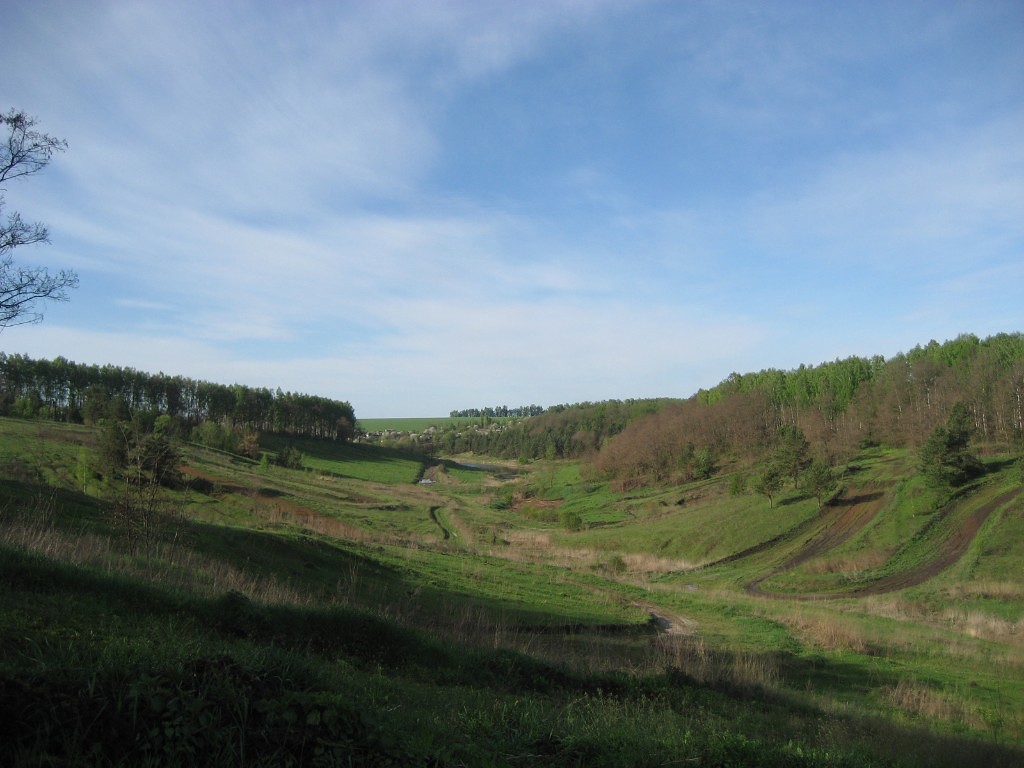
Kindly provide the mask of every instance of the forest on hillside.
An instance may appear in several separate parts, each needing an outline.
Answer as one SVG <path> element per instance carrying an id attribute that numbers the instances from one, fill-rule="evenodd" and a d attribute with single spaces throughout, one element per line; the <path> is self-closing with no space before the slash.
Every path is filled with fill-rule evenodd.
<path id="1" fill-rule="evenodd" d="M 690 480 L 697 474 L 702 458 L 752 461 L 775 449 L 793 427 L 805 435 L 816 458 L 833 465 L 846 461 L 865 445 L 918 448 L 949 420 L 959 403 L 978 446 L 988 450 L 1019 450 L 1024 440 L 1024 334 L 1003 334 L 983 340 L 968 335 L 943 344 L 932 342 L 890 359 L 855 357 L 791 371 L 767 370 L 755 374 L 733 375 L 710 391 L 703 391 L 687 401 L 666 405 L 658 414 L 631 422 L 623 431 L 606 442 L 594 458 L 594 468 L 624 486 L 673 479 Z"/>
<path id="2" fill-rule="evenodd" d="M 449 452 L 470 451 L 523 459 L 567 457 L 586 458 L 596 472 L 623 487 L 650 482 L 686 481 L 724 461 L 752 462 L 774 448 L 790 426 L 804 433 L 816 458 L 834 465 L 868 444 L 919 447 L 936 428 L 947 422 L 956 403 L 963 403 L 969 413 L 976 442 L 991 449 L 1020 447 L 1024 438 L 1024 333 L 1004 333 L 983 339 L 967 334 L 943 343 L 932 341 L 889 359 L 854 357 L 791 370 L 769 369 L 747 374 L 733 373 L 716 386 L 685 399 L 611 401 L 559 407 L 500 429 L 451 431 L 436 437 L 438 447 Z"/>
<path id="3" fill-rule="evenodd" d="M 449 455 L 469 452 L 522 460 L 569 458 L 583 459 L 594 473 L 621 488 L 647 483 L 685 482 L 735 463 L 750 464 L 772 451 L 793 428 L 806 437 L 814 457 L 830 466 L 843 462 L 865 445 L 920 447 L 961 403 L 977 443 L 988 450 L 1019 449 L 1024 443 L 1024 333 L 1002 333 L 983 339 L 966 334 L 940 344 L 935 340 L 889 359 L 853 357 L 790 370 L 770 369 L 745 374 L 733 373 L 714 387 L 684 399 L 636 399 L 557 405 L 517 421 L 475 426 L 456 423 L 408 442 L 416 451 Z M 271 433 L 327 439 L 348 439 L 354 434 L 355 416 L 351 404 L 321 397 L 236 385 L 229 386 L 112 366 L 85 366 L 59 358 L 47 361 L 0 353 L 0 414 L 92 423 L 106 416 L 147 412 L 168 415 L 190 428 L 213 422 L 242 434 Z"/>

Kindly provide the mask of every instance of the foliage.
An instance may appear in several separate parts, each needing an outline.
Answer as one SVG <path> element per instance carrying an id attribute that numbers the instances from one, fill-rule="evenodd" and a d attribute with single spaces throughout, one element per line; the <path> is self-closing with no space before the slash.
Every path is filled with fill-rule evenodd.
<path id="1" fill-rule="evenodd" d="M 705 447 L 695 451 L 693 458 L 693 473 L 696 478 L 701 479 L 709 479 L 714 475 L 718 468 L 714 453 L 710 448 Z"/>
<path id="2" fill-rule="evenodd" d="M 0 221 L 0 327 L 38 322 L 43 318 L 37 306 L 40 301 L 67 301 L 67 291 L 77 287 L 78 279 L 74 272 L 63 270 L 51 276 L 44 267 L 17 266 L 11 253 L 18 247 L 47 242 L 48 234 L 46 227 L 39 223 L 28 224 L 16 211 L 7 215 L 6 222 Z M 11 180 L 32 175 L 47 167 L 54 153 L 66 150 L 67 142 L 35 130 L 37 120 L 18 110 L 12 109 L 5 114 L 0 114 L 0 123 L 7 131 L 6 141 L 0 142 L 0 215 L 3 215 L 5 183 Z"/>
<path id="3" fill-rule="evenodd" d="M 302 469 L 304 456 L 301 451 L 292 445 L 288 445 L 281 451 L 277 454 L 277 463 L 281 466 L 291 469 Z"/>
<path id="4" fill-rule="evenodd" d="M 544 412 L 545 408 L 532 404 L 511 408 L 505 405 L 492 407 L 453 410 L 449 413 L 451 418 L 472 418 L 476 419 L 483 418 L 520 418 L 539 415 Z"/>
<path id="5" fill-rule="evenodd" d="M 960 486 L 981 472 L 980 461 L 968 450 L 974 431 L 966 405 L 961 402 L 955 405 L 945 426 L 936 427 L 919 451 L 919 464 L 921 472 L 930 486 L 940 490 L 949 490 Z"/>
<path id="6" fill-rule="evenodd" d="M 0 353 L 0 414 L 8 413 L 13 403 L 24 397 L 37 398 L 40 413 L 54 420 L 93 423 L 104 417 L 125 419 L 140 413 L 166 414 L 193 428 L 210 422 L 211 442 L 234 440 L 226 432 L 235 430 L 241 443 L 248 435 L 262 432 L 331 440 L 349 440 L 353 435 L 355 420 L 354 410 L 349 403 L 318 396 L 237 385 L 228 386 L 160 373 L 155 375 L 111 365 L 84 365 L 59 357 L 52 360 L 34 360 L 23 355 Z M 219 439 L 212 436 L 218 429 L 223 431 Z"/>
<path id="7" fill-rule="evenodd" d="M 170 417 L 159 417 L 150 429 L 138 418 L 131 422 L 107 421 L 101 425 L 97 442 L 99 470 L 106 480 L 111 520 L 125 533 L 131 551 L 141 548 L 149 556 L 166 529 L 178 522 L 180 505 L 165 489 L 181 486 L 180 453 Z"/>
<path id="8" fill-rule="evenodd" d="M 810 450 L 810 444 L 801 428 L 786 424 L 778 429 L 778 443 L 772 459 L 780 473 L 792 480 L 795 488 L 802 472 L 811 465 Z"/>
<path id="9" fill-rule="evenodd" d="M 949 417 L 956 402 L 962 401 L 977 440 L 993 450 L 1018 449 L 1024 439 L 1024 333 L 1005 333 L 982 339 L 967 334 L 942 344 L 932 342 L 891 358 L 853 358 L 787 371 L 772 369 L 746 374 L 733 374 L 713 389 L 701 391 L 688 400 L 664 402 L 654 415 L 635 414 L 621 429 L 605 438 L 592 458 L 592 466 L 620 489 L 647 483 L 670 484 L 695 478 L 693 459 L 705 450 L 750 466 L 764 460 L 766 454 L 774 451 L 785 475 L 796 484 L 814 455 L 834 466 L 856 454 L 865 445 L 900 447 L 921 445 Z"/>
<path id="10" fill-rule="evenodd" d="M 911 452 L 871 450 L 857 456 L 851 501 L 885 508 L 859 535 L 798 569 L 795 553 L 841 527 L 811 513 L 813 500 L 798 497 L 772 511 L 749 497 L 729 496 L 725 476 L 666 490 L 647 485 L 619 494 L 574 463 L 522 465 L 513 480 L 485 467 L 451 469 L 433 486 L 359 481 L 334 473 L 262 473 L 249 461 L 186 444 L 186 465 L 212 484 L 196 497 L 174 546 L 161 546 L 143 562 L 124 553 L 124 532 L 106 528 L 102 502 L 66 485 L 97 431 L 68 425 L 0 419 L 0 737 L 10 764 L 203 764 L 656 765 L 676 761 L 728 765 L 1020 765 L 1021 695 L 1011 670 L 1019 664 L 1021 517 L 1009 460 L 992 459 L 992 475 L 964 490 L 947 513 L 920 515 Z M 987 507 L 994 510 L 966 556 L 929 582 L 875 599 L 851 597 L 861 573 L 899 577 L 942 557 L 944 544 Z M 590 525 L 573 534 L 517 504 L 498 512 L 486 503 L 507 490 L 525 497 L 541 486 L 550 510 L 574 509 Z M 784 566 L 773 586 L 803 596 L 820 583 L 848 595 L 847 600 L 763 600 L 744 592 L 743 585 Z M 313 442 L 319 462 L 387 465 L 392 454 L 366 446 Z M 900 551 L 857 572 L 849 565 L 867 553 Z M 434 508 L 457 537 L 442 541 L 427 513 Z M 47 481 L 55 484 L 44 513 L 30 502 Z M 660 633 L 648 610 L 686 633 Z M 174 419 L 152 420 L 153 433 L 173 429 Z"/>
<path id="11" fill-rule="evenodd" d="M 767 497 L 770 507 L 774 507 L 774 499 L 783 488 L 786 477 L 777 465 L 772 464 L 763 469 L 760 473 L 755 476 L 752 486 L 753 493 Z"/>
<path id="12" fill-rule="evenodd" d="M 212 421 L 204 421 L 194 428 L 191 433 L 192 441 L 211 448 L 248 457 L 254 459 L 260 458 L 259 434 L 254 431 L 247 430 L 231 425 L 226 419 L 220 423 Z"/>
<path id="13" fill-rule="evenodd" d="M 577 511 L 570 509 L 566 509 L 561 512 L 559 518 L 562 525 L 567 531 L 580 531 L 583 527 L 583 520 L 581 516 Z"/>
<path id="14" fill-rule="evenodd" d="M 439 439 L 446 439 L 444 445 L 447 453 L 462 453 L 471 452 L 524 460 L 570 458 L 594 454 L 608 438 L 619 433 L 633 420 L 658 411 L 668 401 L 656 400 L 612 400 L 603 402 L 554 405 L 543 412 L 516 421 L 496 422 L 481 426 L 442 433 Z"/>
<path id="15" fill-rule="evenodd" d="M 731 496 L 740 496 L 747 492 L 747 477 L 743 473 L 735 472 L 730 476 L 728 489 Z"/>
<path id="16" fill-rule="evenodd" d="M 814 461 L 806 470 L 800 480 L 802 490 L 816 499 L 820 508 L 826 499 L 832 495 L 838 487 L 838 481 L 832 469 L 822 461 Z"/>

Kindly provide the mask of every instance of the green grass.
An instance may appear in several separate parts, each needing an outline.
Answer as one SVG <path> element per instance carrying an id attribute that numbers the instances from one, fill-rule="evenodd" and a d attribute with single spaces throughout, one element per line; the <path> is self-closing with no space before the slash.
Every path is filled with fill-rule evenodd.
<path id="1" fill-rule="evenodd" d="M 185 516 L 169 523 L 157 549 L 133 556 L 104 512 L 101 489 L 75 472 L 91 442 L 91 430 L 0 419 L 0 666 L 0 736 L 11 764 L 216 764 L 655 765 L 902 765 L 1018 764 L 1024 739 L 1021 627 L 1024 515 L 1021 496 L 994 511 L 963 557 L 936 577 L 909 589 L 871 597 L 808 601 L 754 597 L 743 588 L 788 561 L 823 524 L 812 501 L 792 492 L 771 509 L 762 497 L 728 495 L 727 478 L 619 494 L 572 461 L 472 468 L 449 462 L 427 467 L 415 456 L 363 446 L 302 442 L 306 469 L 289 470 L 191 446 L 184 453 L 194 485 L 175 495 Z M 1009 465 L 993 461 L 991 473 L 938 519 L 911 474 L 912 456 L 900 451 L 861 455 L 855 480 L 885 489 L 880 515 L 832 552 L 763 582 L 794 594 L 847 584 L 826 565 L 861 562 L 875 575 L 897 574 L 928 560 L 973 508 L 1010 487 Z M 579 513 L 584 529 L 566 532 L 557 514 L 567 509 Z M 654 611 L 684 632 L 663 635 L 649 619 Z M 414 482 L 425 471 L 437 481 L 428 487 Z M 281 450 L 288 441 L 266 440 L 267 450 Z"/>
<path id="2" fill-rule="evenodd" d="M 431 427 L 442 429 L 452 426 L 462 426 L 482 423 L 480 418 L 466 417 L 453 417 L 446 416 L 433 418 L 419 417 L 395 418 L 371 418 L 358 420 L 358 428 L 370 433 L 390 430 L 398 432 L 422 432 Z M 488 423 L 502 423 L 510 419 L 504 418 L 491 417 Z"/>
<path id="3" fill-rule="evenodd" d="M 360 480 L 388 484 L 415 482 L 421 476 L 423 469 L 423 460 L 404 452 L 355 444 L 304 439 L 298 439 L 269 435 L 261 438 L 261 447 L 275 454 L 289 446 L 293 446 L 303 453 L 303 466 L 312 470 Z"/>
<path id="4" fill-rule="evenodd" d="M 889 748 L 933 764 L 952 764 L 969 756 L 991 765 L 1008 764 L 1014 754 L 1000 747 L 891 726 L 846 712 L 827 716 L 833 743 L 820 745 L 821 714 L 755 688 L 734 689 L 727 683 L 700 684 L 674 670 L 648 675 L 576 674 L 517 653 L 458 648 L 355 610 L 265 606 L 233 592 L 207 599 L 178 595 L 131 580 L 99 575 L 2 548 L 0 574 L 13 588 L 0 597 L 0 608 L 7 619 L 0 632 L 5 661 L 0 662 L 0 727 L 10 765 L 33 765 L 44 759 L 71 764 L 328 764 L 340 761 L 369 765 L 418 764 L 516 764 L 525 760 L 550 765 L 648 765 L 676 759 L 714 765 L 890 765 Z"/>

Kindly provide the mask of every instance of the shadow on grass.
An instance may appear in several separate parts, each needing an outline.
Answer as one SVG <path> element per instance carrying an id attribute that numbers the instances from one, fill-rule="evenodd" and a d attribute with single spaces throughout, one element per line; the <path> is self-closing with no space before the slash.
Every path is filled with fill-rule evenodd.
<path id="1" fill-rule="evenodd" d="M 457 645 L 364 611 L 351 609 L 261 605 L 234 591 L 210 598 L 178 595 L 153 585 L 52 562 L 37 555 L 0 548 L 0 579 L 6 588 L 0 600 L 4 620 L 0 644 L 12 653 L 0 672 L 0 726 L 10 749 L 55 755 L 90 749 L 112 758 L 128 745 L 142 744 L 175 765 L 169 750 L 184 742 L 205 760 L 223 759 L 221 738 L 243 739 L 251 757 L 277 747 L 260 734 L 273 733 L 275 745 L 287 745 L 294 765 L 309 759 L 301 744 L 343 744 L 345 754 L 379 752 L 417 764 L 449 764 L 427 761 L 433 750 L 409 753 L 410 744 L 400 736 L 411 722 L 434 711 L 407 701 L 408 722 L 392 714 L 399 710 L 389 699 L 362 695 L 351 669 L 372 677 L 378 692 L 386 679 L 396 692 L 415 686 L 440 698 L 465 697 L 465 714 L 481 700 L 463 691 L 482 691 L 496 702 L 507 696 L 553 702 L 559 711 L 599 706 L 627 718 L 647 701 L 677 713 L 698 734 L 712 723 L 731 722 L 749 750 L 725 761 L 734 765 L 814 765 L 816 760 L 785 751 L 784 744 L 829 745 L 832 733 L 844 734 L 833 747 L 846 757 L 829 765 L 859 765 L 857 753 L 844 738 L 870 745 L 874 765 L 1019 765 L 1020 750 L 965 737 L 947 736 L 874 718 L 826 711 L 794 688 L 821 689 L 837 700 L 870 687 L 895 686 L 900 678 L 894 671 L 868 671 L 853 661 L 797 658 L 779 653 L 739 654 L 715 651 L 712 663 L 721 670 L 744 667 L 777 669 L 789 690 L 742 681 L 724 674 L 701 680 L 681 667 L 650 675 L 574 672 L 516 651 Z M 543 729 L 563 743 L 581 743 L 587 730 L 553 721 Z M 477 735 L 482 746 L 500 735 L 484 725 Z M 588 765 L 620 764 L 594 753 Z M 171 726 L 178 742 L 155 737 Z M 481 708 L 479 722 L 486 725 L 486 708 Z M 240 755 L 227 764 L 247 764 Z"/>
<path id="2" fill-rule="evenodd" d="M 828 507 L 848 507 L 871 502 L 879 499 L 884 496 L 884 492 L 871 492 L 848 497 L 845 496 L 833 499 L 824 506 Z"/>
<path id="3" fill-rule="evenodd" d="M 424 460 L 422 454 L 385 447 L 328 440 L 319 440 L 308 438 L 294 438 L 278 435 L 265 435 L 260 438 L 261 446 L 270 451 L 279 452 L 292 445 L 308 457 L 328 461 L 392 462 L 390 461 L 419 462 Z"/>

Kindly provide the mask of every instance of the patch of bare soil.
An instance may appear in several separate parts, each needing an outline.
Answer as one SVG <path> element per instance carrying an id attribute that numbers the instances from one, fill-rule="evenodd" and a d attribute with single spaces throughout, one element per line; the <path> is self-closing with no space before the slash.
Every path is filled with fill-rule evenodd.
<path id="1" fill-rule="evenodd" d="M 517 512 L 521 512 L 524 508 L 528 507 L 534 510 L 544 510 L 555 509 L 561 506 L 563 502 L 562 500 L 552 500 L 521 496 L 517 495 L 512 501 L 511 509 Z"/>
<path id="2" fill-rule="evenodd" d="M 652 623 L 657 627 L 660 633 L 671 635 L 692 635 L 696 628 L 696 622 L 680 614 L 666 610 L 662 607 L 646 604 L 637 604 L 640 608 L 648 612 Z"/>

